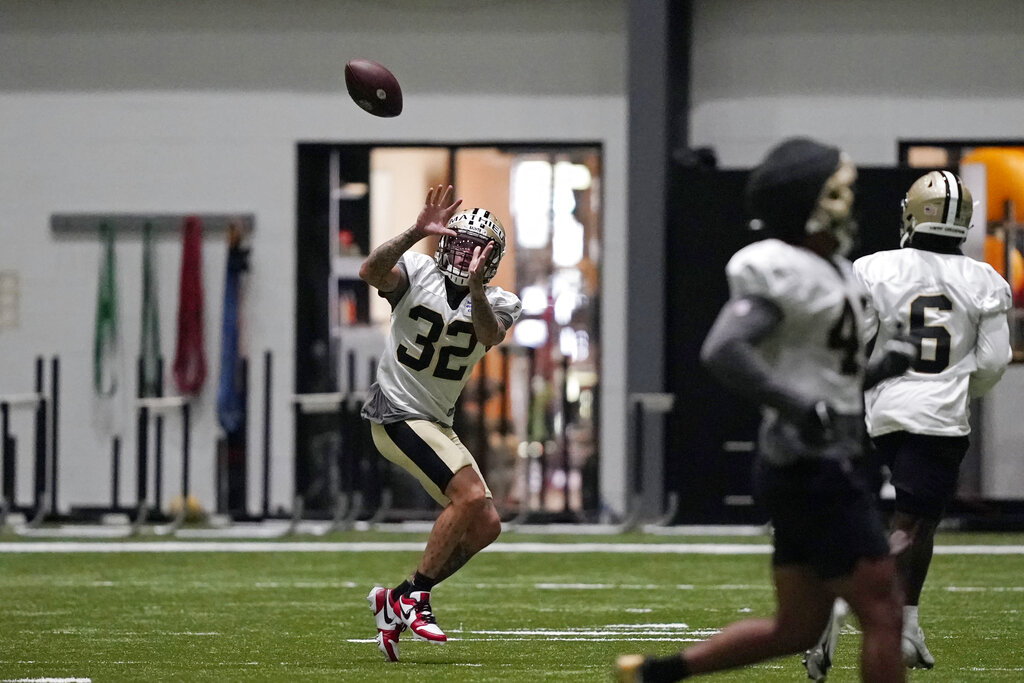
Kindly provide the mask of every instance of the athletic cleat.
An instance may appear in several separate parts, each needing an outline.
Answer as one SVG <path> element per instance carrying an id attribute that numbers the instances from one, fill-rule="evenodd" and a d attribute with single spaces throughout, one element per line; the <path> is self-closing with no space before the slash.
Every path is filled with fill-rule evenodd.
<path id="1" fill-rule="evenodd" d="M 829 622 L 815 647 L 807 651 L 801 661 L 806 669 L 808 678 L 817 682 L 825 681 L 829 669 L 832 665 L 832 657 L 834 653 L 838 637 L 849 609 L 847 603 L 841 599 L 836 599 Z"/>
<path id="2" fill-rule="evenodd" d="M 377 630 L 376 640 L 378 649 L 382 652 L 389 661 L 398 661 L 398 641 L 400 633 L 404 626 L 393 610 L 391 603 L 391 589 L 374 586 L 366 598 L 373 613 Z"/>
<path id="3" fill-rule="evenodd" d="M 631 655 L 622 655 L 617 658 L 616 665 L 616 680 L 619 683 L 643 683 L 643 673 L 642 669 L 645 658 L 644 655 L 633 654 Z"/>
<path id="4" fill-rule="evenodd" d="M 429 591 L 414 591 L 406 595 L 401 596 L 392 603 L 392 608 L 400 623 L 405 627 L 409 628 L 416 639 L 438 644 L 446 642 L 447 638 L 438 626 L 432 612 L 429 600 L 430 596 Z"/>
<path id="5" fill-rule="evenodd" d="M 826 680 L 828 670 L 831 666 L 831 658 L 825 651 L 823 647 L 819 645 L 806 652 L 802 660 L 802 662 L 807 672 L 807 677 L 811 680 L 817 682 L 822 682 Z"/>
<path id="6" fill-rule="evenodd" d="M 918 627 L 915 633 L 903 633 L 901 641 L 902 658 L 904 663 L 908 668 L 915 669 L 932 669 L 934 665 L 935 660 L 926 647 L 924 643 L 924 635 L 922 630 Z"/>

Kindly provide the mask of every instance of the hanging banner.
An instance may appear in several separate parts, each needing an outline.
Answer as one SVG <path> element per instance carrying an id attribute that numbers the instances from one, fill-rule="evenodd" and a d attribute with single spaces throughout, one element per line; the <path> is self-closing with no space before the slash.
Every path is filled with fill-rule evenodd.
<path id="1" fill-rule="evenodd" d="M 118 298 L 116 277 L 115 238 L 114 229 L 106 222 L 102 222 L 99 229 L 103 251 L 99 272 L 93 346 L 93 384 L 95 393 L 102 397 L 111 397 L 117 392 L 119 381 L 119 343 Z"/>
<path id="2" fill-rule="evenodd" d="M 162 395 L 162 388 L 159 315 L 157 279 L 153 257 L 153 227 L 151 222 L 146 222 L 143 228 L 142 238 L 143 242 L 142 263 L 142 287 L 139 388 L 138 392 L 140 397 L 157 397 Z"/>
<path id="3" fill-rule="evenodd" d="M 219 423 L 227 434 L 234 434 L 244 427 L 246 400 L 244 379 L 241 372 L 240 338 L 241 334 L 240 315 L 243 272 L 248 271 L 248 250 L 243 247 L 241 226 L 236 223 L 228 227 L 228 246 L 221 332 L 220 370 L 217 397 L 217 413 Z"/>
<path id="4" fill-rule="evenodd" d="M 183 395 L 194 395 L 200 392 L 206 376 L 206 362 L 203 350 L 203 301 L 201 255 L 202 226 L 196 216 L 188 216 L 183 225 L 182 253 L 179 290 L 176 350 L 173 365 L 173 376 L 179 392 Z"/>

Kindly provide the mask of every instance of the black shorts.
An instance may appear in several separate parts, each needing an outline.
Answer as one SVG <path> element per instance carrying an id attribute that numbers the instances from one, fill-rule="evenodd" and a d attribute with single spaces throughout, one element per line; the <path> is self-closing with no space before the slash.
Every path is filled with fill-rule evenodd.
<path id="1" fill-rule="evenodd" d="M 873 442 L 881 462 L 890 467 L 891 481 L 896 490 L 895 510 L 908 514 L 938 520 L 946 507 L 955 495 L 960 466 L 970 445 L 968 436 L 949 437 L 913 434 L 901 430 L 873 438 Z"/>
<path id="2" fill-rule="evenodd" d="M 774 529 L 773 565 L 807 565 L 823 580 L 849 575 L 859 559 L 884 557 L 890 554 L 886 531 L 874 497 L 854 470 L 849 461 L 823 460 L 803 460 L 789 466 L 772 466 L 759 459 L 755 467 L 755 491 L 760 503 L 768 510 Z"/>

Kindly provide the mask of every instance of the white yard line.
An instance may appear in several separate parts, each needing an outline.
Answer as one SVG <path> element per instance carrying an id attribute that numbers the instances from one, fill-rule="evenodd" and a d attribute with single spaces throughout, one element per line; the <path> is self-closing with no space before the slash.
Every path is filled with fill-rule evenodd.
<path id="1" fill-rule="evenodd" d="M 7 542 L 0 543 L 0 553 L 22 554 L 27 553 L 179 553 L 199 552 L 294 553 L 303 552 L 344 553 L 363 552 L 421 552 L 424 546 L 423 542 L 313 542 L 233 541 L 69 541 Z M 633 554 L 757 555 L 764 555 L 771 552 L 771 546 L 766 544 L 690 543 L 551 543 L 526 542 L 522 543 L 494 543 L 482 552 L 502 553 L 553 554 L 588 553 Z M 936 555 L 1024 555 L 1024 545 L 937 545 L 934 550 Z"/>

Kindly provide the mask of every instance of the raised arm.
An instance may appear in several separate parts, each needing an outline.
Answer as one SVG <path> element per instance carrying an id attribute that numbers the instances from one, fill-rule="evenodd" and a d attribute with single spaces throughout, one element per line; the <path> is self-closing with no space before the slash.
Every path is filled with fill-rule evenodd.
<path id="1" fill-rule="evenodd" d="M 360 267 L 359 274 L 360 278 L 383 293 L 390 293 L 403 286 L 406 276 L 403 270 L 396 267 L 398 260 L 409 248 L 428 235 L 454 235 L 454 232 L 446 227 L 447 221 L 455 212 L 461 203 L 461 198 L 448 205 L 453 189 L 451 185 L 446 187 L 440 185 L 429 189 L 424 204 L 414 224 L 401 234 L 372 250 Z"/>
<path id="2" fill-rule="evenodd" d="M 482 280 L 488 258 L 494 245 L 493 241 L 488 243 L 482 248 L 476 246 L 468 269 L 469 275 L 468 284 L 470 291 L 474 332 L 478 340 L 487 347 L 493 346 L 499 343 L 504 339 L 506 331 L 505 327 L 495 314 L 486 296 L 486 290 Z"/>

